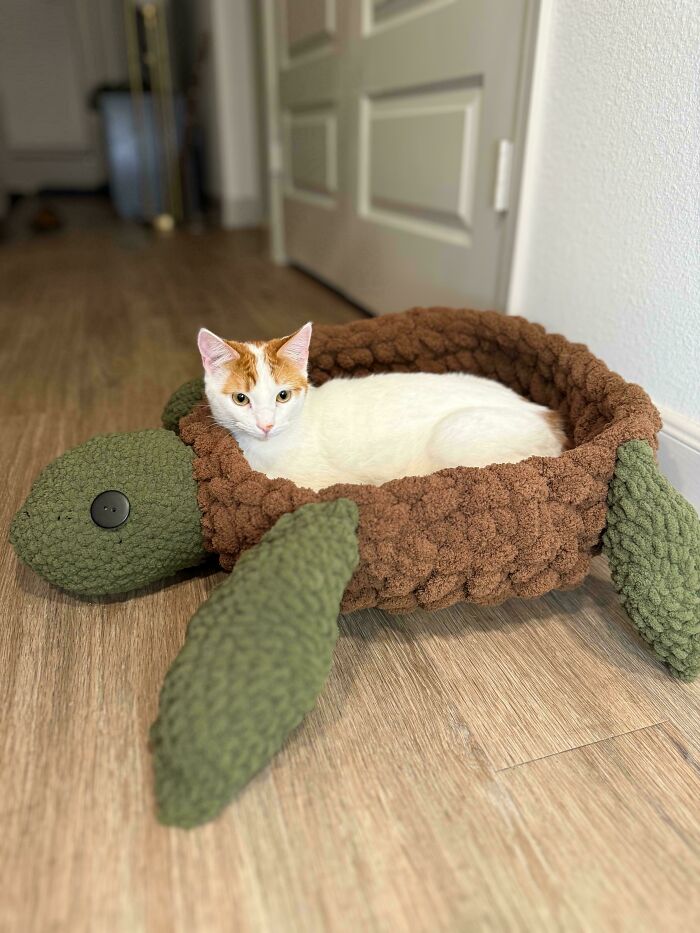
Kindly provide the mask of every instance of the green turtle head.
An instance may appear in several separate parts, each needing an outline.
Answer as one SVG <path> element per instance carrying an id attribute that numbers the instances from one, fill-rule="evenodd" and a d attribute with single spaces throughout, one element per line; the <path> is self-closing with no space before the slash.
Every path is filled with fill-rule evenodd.
<path id="1" fill-rule="evenodd" d="M 197 486 L 192 473 L 193 452 L 173 432 L 160 429 L 96 437 L 60 456 L 43 470 L 13 522 L 9 537 L 19 557 L 39 574 L 54 584 L 79 595 L 97 596 L 125 592 L 167 577 L 181 569 L 199 564 L 205 557 L 200 524 L 201 514 L 197 505 Z"/>

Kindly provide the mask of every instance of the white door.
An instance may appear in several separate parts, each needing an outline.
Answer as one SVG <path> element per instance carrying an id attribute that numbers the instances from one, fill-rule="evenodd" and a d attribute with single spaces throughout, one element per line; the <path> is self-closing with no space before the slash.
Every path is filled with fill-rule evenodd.
<path id="1" fill-rule="evenodd" d="M 277 73 L 276 104 L 282 167 L 281 193 L 285 257 L 323 279 L 372 311 L 383 312 L 420 304 L 503 308 L 512 229 L 515 178 L 507 179 L 513 142 L 518 163 L 536 0 L 272 0 L 267 13 L 275 17 L 276 55 L 267 72 Z"/>

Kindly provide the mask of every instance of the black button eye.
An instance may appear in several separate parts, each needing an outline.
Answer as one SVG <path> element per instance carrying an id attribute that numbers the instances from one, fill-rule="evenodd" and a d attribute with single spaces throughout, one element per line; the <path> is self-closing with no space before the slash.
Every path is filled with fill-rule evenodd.
<path id="1" fill-rule="evenodd" d="M 111 529 L 119 527 L 127 520 L 130 510 L 130 503 L 125 494 L 116 490 L 109 490 L 101 493 L 93 500 L 90 509 L 91 518 L 96 525 L 102 528 Z"/>

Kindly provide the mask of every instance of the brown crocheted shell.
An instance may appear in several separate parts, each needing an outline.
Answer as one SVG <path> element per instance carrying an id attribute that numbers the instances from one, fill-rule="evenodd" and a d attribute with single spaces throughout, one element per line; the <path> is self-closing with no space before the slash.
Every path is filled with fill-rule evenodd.
<path id="1" fill-rule="evenodd" d="M 552 589 L 577 586 L 586 576 L 606 521 L 606 497 L 619 445 L 632 439 L 645 439 L 655 447 L 661 418 L 644 391 L 613 373 L 582 344 L 573 344 L 521 318 L 489 312 L 432 308 L 315 329 L 311 347 L 311 377 L 317 385 L 333 377 L 392 371 L 467 372 L 495 378 L 529 398 L 564 413 L 573 447 L 557 458 L 534 457 L 520 463 L 443 470 L 425 477 L 408 477 L 377 486 L 339 484 L 316 493 L 283 479 L 271 479 L 251 469 L 230 433 L 212 423 L 208 408 L 203 404 L 179 422 L 182 440 L 193 446 L 205 545 L 220 556 L 221 567 L 231 569 L 241 552 L 255 544 L 280 516 L 305 503 L 347 497 L 358 503 L 360 563 L 344 594 L 343 611 L 375 606 L 390 611 L 443 607 L 465 599 L 480 604 L 497 603 L 512 596 L 537 597 Z"/>

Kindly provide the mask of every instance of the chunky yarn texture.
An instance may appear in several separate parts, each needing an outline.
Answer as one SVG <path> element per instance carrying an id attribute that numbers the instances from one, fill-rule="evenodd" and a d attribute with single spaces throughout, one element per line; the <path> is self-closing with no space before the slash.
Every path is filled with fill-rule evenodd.
<path id="1" fill-rule="evenodd" d="M 264 766 L 314 704 L 328 675 L 337 634 L 338 606 L 344 589 L 357 563 L 357 510 L 354 504 L 342 499 L 329 503 L 306 506 L 284 517 L 239 561 L 230 577 L 213 592 L 189 624 L 186 643 L 167 675 L 161 694 L 159 716 L 151 732 L 160 821 L 188 828 L 213 818 L 260 768 Z"/>
<path id="2" fill-rule="evenodd" d="M 428 476 L 399 479 L 378 487 L 340 484 L 316 493 L 283 479 L 272 480 L 251 469 L 230 433 L 213 423 L 207 406 L 202 404 L 180 420 L 180 437 L 193 447 L 205 544 L 228 570 L 282 515 L 308 503 L 347 497 L 358 505 L 360 563 L 346 590 L 342 606 L 345 611 L 374 606 L 390 611 L 443 607 L 462 600 L 494 604 L 513 596 L 537 597 L 553 589 L 577 586 L 584 580 L 606 524 L 608 487 L 614 472 L 618 447 L 637 438 L 655 447 L 660 418 L 645 391 L 613 373 L 583 345 L 574 344 L 523 319 L 495 313 L 436 308 L 423 309 L 337 326 L 317 326 L 311 344 L 310 375 L 317 384 L 334 377 L 392 371 L 469 372 L 494 378 L 539 403 L 564 413 L 573 447 L 556 458 L 533 457 L 521 463 L 443 470 Z"/>
<path id="3" fill-rule="evenodd" d="M 204 396 L 203 380 L 200 376 L 183 384 L 172 394 L 165 407 L 161 416 L 163 427 L 177 433 L 179 429 L 180 418 L 189 413 Z"/>
<path id="4" fill-rule="evenodd" d="M 193 475 L 193 453 L 171 431 L 154 429 L 131 433 L 97 436 L 57 458 L 43 470 L 13 522 L 10 537 L 18 556 L 47 580 L 75 594 L 93 596 L 130 591 L 202 562 L 206 558 L 200 525 L 201 517 L 196 500 L 197 488 Z M 95 496 L 107 490 L 120 490 L 130 501 L 129 519 L 119 527 L 107 530 L 92 522 L 90 507 Z"/>
<path id="5" fill-rule="evenodd" d="M 679 678 L 691 681 L 700 671 L 700 521 L 694 509 L 668 482 L 659 471 L 650 448 L 645 442 L 632 441 L 620 447 L 614 476 L 609 489 L 607 527 L 604 537 L 604 550 L 608 558 L 613 581 L 628 614 L 643 637 Z"/>
<path id="6" fill-rule="evenodd" d="M 202 397 L 202 380 L 193 380 L 175 392 L 164 413 L 164 429 L 97 437 L 56 459 L 42 472 L 12 524 L 11 539 L 19 556 L 46 579 L 75 593 L 89 595 L 125 592 L 203 561 L 207 551 L 218 553 L 222 567 L 233 571 L 192 618 L 184 647 L 166 677 L 152 739 L 159 814 L 163 822 L 189 828 L 214 817 L 277 750 L 316 700 L 330 668 L 338 611 L 374 606 L 390 611 L 441 607 L 463 600 L 492 604 L 513 596 L 533 597 L 582 582 L 602 539 L 615 585 L 635 626 L 676 676 L 689 680 L 700 671 L 700 520 L 691 506 L 662 478 L 653 455 L 660 418 L 645 392 L 612 372 L 587 350 L 522 319 L 491 313 L 437 308 L 316 329 L 311 347 L 311 377 L 317 384 L 334 377 L 391 371 L 470 372 L 493 378 L 565 415 L 572 447 L 560 456 L 478 468 L 458 468 L 373 486 L 340 484 L 317 493 L 252 470 L 229 432 L 215 424 Z M 129 519 L 116 528 L 99 528 L 91 518 L 92 499 L 107 490 L 120 490 L 130 501 Z"/>

